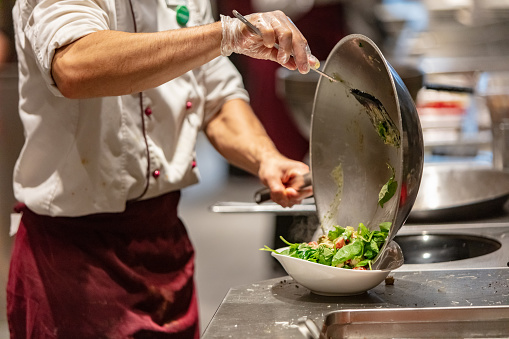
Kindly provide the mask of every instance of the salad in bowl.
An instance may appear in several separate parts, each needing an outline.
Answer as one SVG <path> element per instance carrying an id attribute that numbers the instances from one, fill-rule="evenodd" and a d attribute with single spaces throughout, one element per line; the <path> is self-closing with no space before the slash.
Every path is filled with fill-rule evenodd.
<path id="1" fill-rule="evenodd" d="M 290 243 L 281 237 L 288 247 L 277 249 L 272 249 L 266 246 L 260 250 L 269 251 L 279 261 L 287 273 L 297 282 L 317 294 L 335 296 L 353 295 L 363 293 L 381 283 L 394 268 L 382 270 L 371 270 L 371 264 L 378 254 L 385 242 L 388 235 L 391 223 L 387 222 L 379 225 L 380 230 L 370 230 L 361 222 L 356 230 L 351 226 L 346 227 L 336 226 L 325 235 L 321 236 L 318 240 L 306 243 Z M 397 243 L 391 242 L 390 244 L 397 247 Z"/>

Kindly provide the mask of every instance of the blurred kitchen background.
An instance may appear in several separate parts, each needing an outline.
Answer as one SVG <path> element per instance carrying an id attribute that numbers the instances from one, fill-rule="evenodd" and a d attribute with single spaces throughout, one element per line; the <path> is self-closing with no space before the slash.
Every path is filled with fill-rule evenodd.
<path id="1" fill-rule="evenodd" d="M 426 164 L 441 163 L 475 164 L 506 170 L 509 166 L 509 132 L 508 87 L 497 93 L 500 99 L 492 108 L 498 108 L 501 116 L 492 118 L 488 109 L 486 88 L 493 75 L 509 72 L 509 0 L 357 0 L 353 1 L 315 0 L 257 0 L 247 1 L 217 0 L 212 3 L 216 14 L 230 15 L 232 8 L 243 14 L 283 8 L 305 35 L 314 54 L 324 62 L 336 43 L 347 34 L 360 33 L 370 37 L 380 48 L 402 78 L 416 102 L 423 130 Z M 276 246 L 275 235 L 289 233 L 292 240 L 307 239 L 314 230 L 299 226 L 299 234 L 292 232 L 297 224 L 312 220 L 313 213 L 302 207 L 299 212 L 281 211 L 250 212 L 248 207 L 243 212 L 229 213 L 220 202 L 252 202 L 254 192 L 261 187 L 257 179 L 227 164 L 201 136 L 198 142 L 198 165 L 201 169 L 202 183 L 184 190 L 180 211 L 197 251 L 196 278 L 200 303 L 201 326 L 203 332 L 230 287 L 284 275 L 269 255 L 257 250 L 265 245 Z M 253 107 L 281 152 L 294 159 L 308 161 L 309 125 L 317 78 L 315 73 L 303 75 L 280 68 L 277 64 L 232 54 L 232 60 L 244 76 L 245 84 L 251 94 Z M 12 168 L 23 142 L 23 131 L 17 115 L 17 73 L 12 41 L 10 10 L 14 0 L 2 0 L 0 4 L 0 132 L 0 301 L 0 338 L 8 338 L 5 310 L 5 291 L 12 240 L 9 236 L 10 214 L 15 201 L 12 192 Z M 498 137 L 493 150 L 493 135 Z M 503 214 L 502 220 L 509 221 Z"/>

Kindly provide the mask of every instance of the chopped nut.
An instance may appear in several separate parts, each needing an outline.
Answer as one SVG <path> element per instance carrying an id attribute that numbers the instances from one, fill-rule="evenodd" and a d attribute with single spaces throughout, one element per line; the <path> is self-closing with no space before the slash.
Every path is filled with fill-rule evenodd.
<path id="1" fill-rule="evenodd" d="M 385 284 L 388 285 L 394 285 L 394 277 L 392 276 L 387 276 L 385 279 Z"/>

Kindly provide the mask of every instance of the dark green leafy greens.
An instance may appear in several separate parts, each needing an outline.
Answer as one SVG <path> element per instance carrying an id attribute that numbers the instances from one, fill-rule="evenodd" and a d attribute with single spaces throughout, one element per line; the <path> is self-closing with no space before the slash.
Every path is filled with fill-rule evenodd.
<path id="1" fill-rule="evenodd" d="M 393 197 L 397 190 L 398 185 L 397 181 L 394 181 L 395 177 L 395 171 L 393 167 L 389 164 L 386 165 L 391 169 L 392 173 L 391 177 L 390 178 L 386 184 L 384 184 L 379 193 L 378 205 L 379 204 L 383 209 L 383 205 L 387 202 Z"/>
<path id="2" fill-rule="evenodd" d="M 370 231 L 364 224 L 360 223 L 356 231 L 351 227 L 334 226 L 334 229 L 329 231 L 327 235 L 322 236 L 317 242 L 301 243 L 291 243 L 287 241 L 282 237 L 280 238 L 289 246 L 280 252 L 266 246 L 259 250 L 264 250 L 321 264 L 329 266 L 339 267 L 351 269 L 371 269 L 371 264 L 384 244 L 390 230 L 391 222 L 384 222 L 379 225 L 379 230 Z"/>

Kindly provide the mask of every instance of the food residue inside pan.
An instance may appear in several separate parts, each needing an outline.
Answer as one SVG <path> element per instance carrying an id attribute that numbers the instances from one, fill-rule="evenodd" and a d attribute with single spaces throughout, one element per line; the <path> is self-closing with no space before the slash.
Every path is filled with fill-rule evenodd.
<path id="1" fill-rule="evenodd" d="M 360 103 L 365 107 L 371 122 L 377 133 L 384 142 L 386 144 L 391 145 L 397 148 L 400 146 L 401 139 L 399 130 L 387 112 L 383 104 L 377 98 L 370 94 L 353 88 L 350 92 L 351 92 L 357 100 Z"/>
<path id="2" fill-rule="evenodd" d="M 323 220 L 321 224 L 321 227 L 323 234 L 327 234 L 328 230 L 327 230 L 331 223 L 335 221 L 338 208 L 341 202 L 344 181 L 343 176 L 343 170 L 341 162 L 331 171 L 331 176 L 335 183 L 337 188 L 334 198 L 329 207 L 328 212 L 324 215 Z"/>

